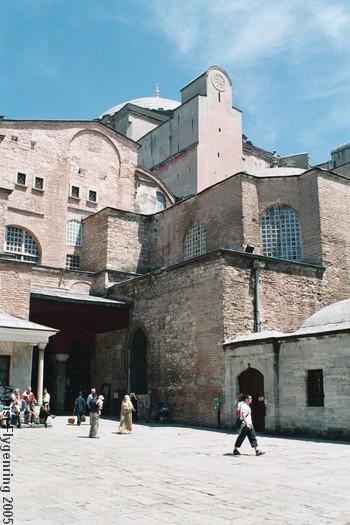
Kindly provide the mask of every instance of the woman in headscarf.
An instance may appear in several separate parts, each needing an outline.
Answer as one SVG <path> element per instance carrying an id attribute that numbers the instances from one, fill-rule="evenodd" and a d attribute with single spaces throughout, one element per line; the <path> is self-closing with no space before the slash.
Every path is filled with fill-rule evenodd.
<path id="1" fill-rule="evenodd" d="M 135 411 L 134 407 L 128 395 L 125 395 L 121 405 L 120 422 L 118 430 L 118 434 L 127 434 L 132 432 L 132 412 Z"/>

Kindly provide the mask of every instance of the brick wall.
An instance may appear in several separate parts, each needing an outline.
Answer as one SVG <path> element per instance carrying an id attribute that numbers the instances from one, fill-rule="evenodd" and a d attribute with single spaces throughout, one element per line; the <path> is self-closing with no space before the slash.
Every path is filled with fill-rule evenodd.
<path id="1" fill-rule="evenodd" d="M 12 225 L 27 229 L 39 246 L 41 264 L 65 268 L 67 253 L 79 254 L 80 250 L 66 245 L 66 222 L 71 219 L 79 220 L 107 206 L 111 206 L 126 210 L 134 210 L 134 176 L 137 163 L 137 145 L 102 125 L 96 122 L 20 122 L 2 121 L 0 128 L 5 137 L 1 144 L 0 171 L 0 185 L 15 190 L 9 197 L 6 225 Z M 44 190 L 38 190 L 34 188 L 36 176 L 44 179 Z M 26 181 L 24 185 L 16 184 L 18 172 L 26 174 Z M 79 198 L 70 197 L 71 185 L 78 187 L 80 192 Z M 89 189 L 96 192 L 97 202 L 89 201 Z"/>
<path id="2" fill-rule="evenodd" d="M 83 242 L 84 248 L 82 254 L 82 265 L 85 270 L 98 271 L 106 268 L 116 270 L 130 272 L 141 272 L 146 270 L 148 266 L 148 254 L 149 238 L 148 234 L 149 224 L 149 220 L 147 216 L 139 215 L 106 208 L 95 215 L 88 218 L 84 221 L 83 236 Z"/>
<path id="3" fill-rule="evenodd" d="M 0 311 L 5 312 L 6 314 L 21 318 L 21 319 L 28 320 L 29 316 L 29 307 L 31 280 L 31 266 L 24 263 L 17 263 L 1 261 L 0 266 Z"/>
<path id="4" fill-rule="evenodd" d="M 217 252 L 197 260 L 175 266 L 169 270 L 159 270 L 147 276 L 113 287 L 113 294 L 126 296 L 134 301 L 130 324 L 130 333 L 136 323 L 144 327 L 149 342 L 148 357 L 148 384 L 156 393 L 158 399 L 168 401 L 177 421 L 213 426 L 217 426 L 217 415 L 212 406 L 213 397 L 224 397 L 224 386 L 225 368 L 222 344 L 225 338 L 241 333 L 251 332 L 253 325 L 253 309 L 251 291 L 251 265 L 253 258 L 245 255 Z M 312 314 L 317 305 L 322 273 L 317 268 L 280 262 L 271 262 L 262 276 L 262 291 L 261 306 L 264 329 L 290 329 Z M 299 294 L 301 286 L 305 294 Z"/>

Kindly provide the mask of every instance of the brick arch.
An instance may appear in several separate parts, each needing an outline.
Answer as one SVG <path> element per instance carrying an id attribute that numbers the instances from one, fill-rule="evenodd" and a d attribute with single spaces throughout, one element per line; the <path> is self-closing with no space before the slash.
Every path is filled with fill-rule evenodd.
<path id="1" fill-rule="evenodd" d="M 238 376 L 239 392 L 246 394 L 251 394 L 253 399 L 251 406 L 253 422 L 254 426 L 257 431 L 263 431 L 265 426 L 265 418 L 264 385 L 264 376 L 260 371 L 254 368 L 249 367 Z"/>
<path id="2" fill-rule="evenodd" d="M 104 160 L 103 165 L 107 159 L 107 164 L 115 168 L 118 167 L 118 174 L 120 168 L 121 160 L 120 153 L 117 147 L 111 139 L 101 132 L 96 130 L 85 129 L 77 132 L 70 140 L 69 150 L 71 161 L 73 165 L 73 170 L 81 168 L 89 169 L 87 162 L 91 162 L 91 158 L 95 166 L 99 168 L 100 162 L 100 158 Z"/>

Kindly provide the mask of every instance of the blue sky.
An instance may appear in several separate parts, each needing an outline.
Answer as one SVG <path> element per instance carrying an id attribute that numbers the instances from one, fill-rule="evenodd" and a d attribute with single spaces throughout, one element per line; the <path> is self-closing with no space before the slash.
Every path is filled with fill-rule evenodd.
<path id="1" fill-rule="evenodd" d="M 0 5 L 0 113 L 8 119 L 94 119 L 110 107 L 130 99 L 154 95 L 156 81 L 160 83 L 160 96 L 180 100 L 180 89 L 212 65 L 222 66 L 228 73 L 233 83 L 233 105 L 243 111 L 243 131 L 255 145 L 282 155 L 309 151 L 311 164 L 316 164 L 328 160 L 331 149 L 350 140 L 350 59 L 350 0 L 200 0 L 1 0 Z"/>

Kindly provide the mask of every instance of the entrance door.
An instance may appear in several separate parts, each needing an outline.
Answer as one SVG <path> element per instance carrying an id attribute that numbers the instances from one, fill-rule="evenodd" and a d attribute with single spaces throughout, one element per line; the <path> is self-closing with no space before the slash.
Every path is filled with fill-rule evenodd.
<path id="1" fill-rule="evenodd" d="M 253 368 L 249 368 L 241 373 L 238 379 L 240 393 L 251 394 L 253 400 L 251 405 L 253 422 L 255 430 L 262 432 L 265 427 L 265 413 L 264 390 L 264 377 L 262 373 Z"/>
<path id="2" fill-rule="evenodd" d="M 81 391 L 85 399 L 90 391 L 90 360 L 89 349 L 82 343 L 76 342 L 71 345 L 70 352 L 70 356 L 67 362 L 66 369 L 66 384 L 65 407 L 66 410 L 71 410 L 74 405 L 74 401 L 80 391 Z"/>

